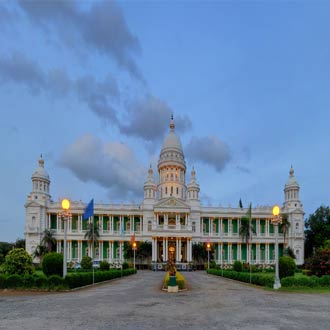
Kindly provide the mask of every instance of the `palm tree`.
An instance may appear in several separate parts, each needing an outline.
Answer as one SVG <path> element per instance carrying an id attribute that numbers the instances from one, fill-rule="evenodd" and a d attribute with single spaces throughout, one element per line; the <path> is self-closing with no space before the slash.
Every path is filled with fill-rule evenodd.
<path id="1" fill-rule="evenodd" d="M 99 228 L 98 223 L 88 223 L 87 226 L 87 230 L 85 234 L 84 238 L 87 239 L 90 244 L 97 243 L 100 236 L 99 232 Z M 93 260 L 94 254 L 94 246 L 92 246 L 91 255 Z"/>
<path id="2" fill-rule="evenodd" d="M 41 244 L 45 246 L 48 252 L 54 251 L 53 250 L 56 245 L 56 240 L 53 235 L 55 235 L 54 234 L 53 230 L 49 229 L 45 229 L 43 233 L 43 237 L 41 241 Z"/>
<path id="3" fill-rule="evenodd" d="M 252 233 L 256 233 L 254 228 L 252 224 L 251 223 L 252 212 L 251 209 L 251 204 L 250 202 L 249 208 L 245 216 L 242 217 L 241 220 L 239 231 L 239 233 L 243 241 L 245 241 L 247 249 L 247 259 L 248 259 L 250 247 L 249 249 L 249 243 L 252 238 Z"/>
<path id="4" fill-rule="evenodd" d="M 284 246 L 286 246 L 287 242 L 286 243 L 286 238 L 289 231 L 289 229 L 291 225 L 288 219 L 288 217 L 287 215 L 283 215 L 282 217 L 282 221 L 280 225 L 279 226 L 283 233 L 284 242 Z"/>
<path id="5" fill-rule="evenodd" d="M 39 262 L 41 262 L 43 257 L 48 251 L 46 246 L 42 244 L 38 244 L 34 252 L 32 253 L 32 257 L 34 258 L 38 258 L 39 260 Z"/>

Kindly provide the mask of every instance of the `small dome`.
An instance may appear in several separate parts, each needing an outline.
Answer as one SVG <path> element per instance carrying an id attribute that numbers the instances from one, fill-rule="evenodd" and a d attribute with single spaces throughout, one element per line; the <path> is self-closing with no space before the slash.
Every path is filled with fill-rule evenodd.
<path id="1" fill-rule="evenodd" d="M 44 168 L 44 161 L 41 154 L 38 164 L 39 166 L 36 168 L 33 174 L 32 178 L 41 178 L 49 180 L 49 175 Z"/>
<path id="2" fill-rule="evenodd" d="M 286 187 L 292 187 L 294 186 L 299 187 L 299 185 L 294 175 L 294 170 L 292 165 L 291 164 L 290 173 L 289 171 L 290 175 L 290 176 L 285 186 Z"/>

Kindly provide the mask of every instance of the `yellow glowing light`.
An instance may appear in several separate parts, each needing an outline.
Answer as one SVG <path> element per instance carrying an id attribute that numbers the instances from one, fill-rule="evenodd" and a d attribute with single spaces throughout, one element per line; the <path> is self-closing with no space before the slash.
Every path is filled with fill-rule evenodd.
<path id="1" fill-rule="evenodd" d="M 272 212 L 274 216 L 278 216 L 280 213 L 280 209 L 278 205 L 275 205 L 272 210 Z"/>
<path id="2" fill-rule="evenodd" d="M 210 243 L 207 244 L 207 249 L 210 249 Z"/>
<path id="3" fill-rule="evenodd" d="M 67 199 L 63 199 L 61 203 L 63 209 L 65 210 L 69 210 L 70 206 L 70 201 Z"/>

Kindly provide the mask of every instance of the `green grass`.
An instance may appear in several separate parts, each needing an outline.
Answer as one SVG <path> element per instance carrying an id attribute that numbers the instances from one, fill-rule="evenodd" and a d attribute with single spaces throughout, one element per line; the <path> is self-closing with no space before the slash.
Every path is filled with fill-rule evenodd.
<path id="1" fill-rule="evenodd" d="M 315 293 L 330 294 L 330 288 L 310 288 L 306 287 L 300 288 L 294 288 L 290 287 L 286 288 L 282 287 L 277 291 L 285 292 L 302 293 Z"/>

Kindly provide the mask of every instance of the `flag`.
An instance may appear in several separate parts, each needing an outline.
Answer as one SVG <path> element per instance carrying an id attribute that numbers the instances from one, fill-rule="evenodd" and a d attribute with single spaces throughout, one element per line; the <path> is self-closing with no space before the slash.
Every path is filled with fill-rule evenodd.
<path id="1" fill-rule="evenodd" d="M 94 216 L 94 199 L 92 199 L 86 207 L 84 211 L 83 218 L 83 220 L 85 220 L 89 218 L 90 217 Z"/>
<path id="2" fill-rule="evenodd" d="M 243 208 L 243 206 L 241 198 L 240 198 L 239 202 L 239 206 L 242 210 Z"/>

